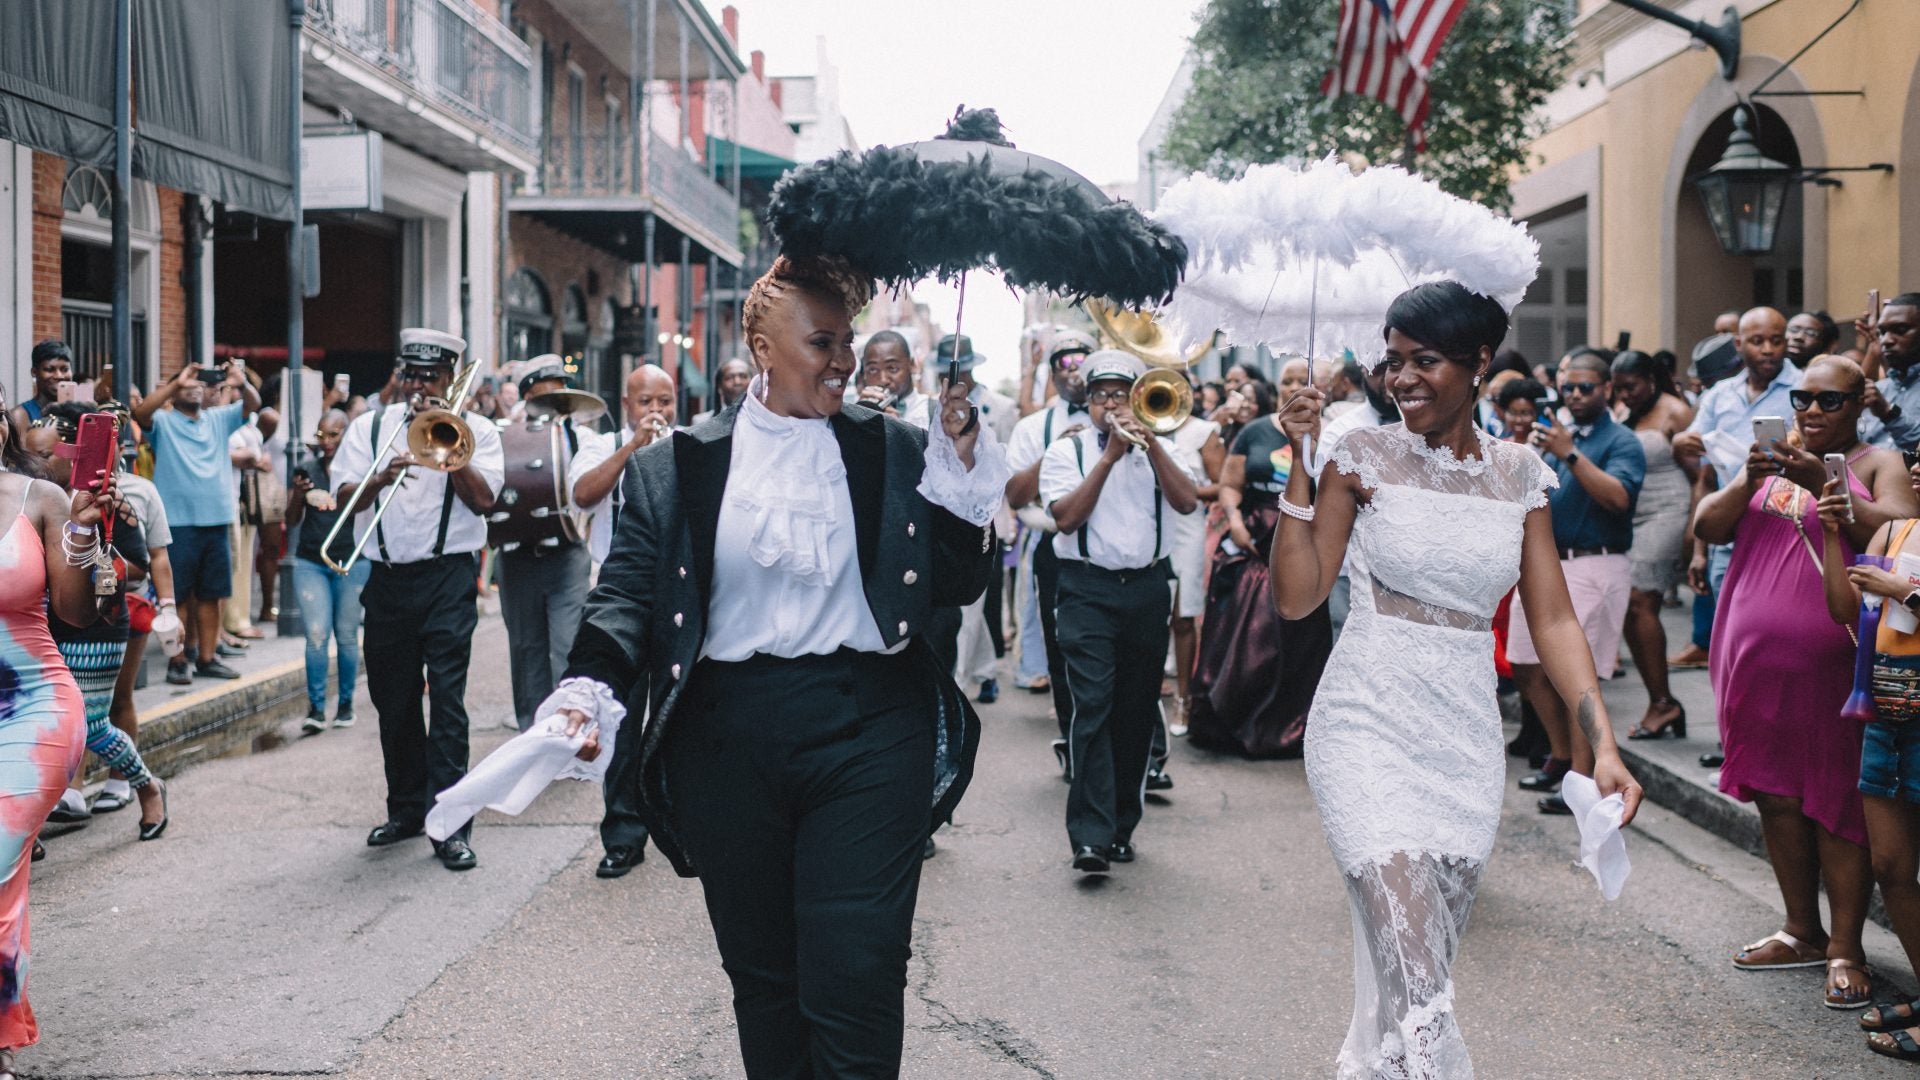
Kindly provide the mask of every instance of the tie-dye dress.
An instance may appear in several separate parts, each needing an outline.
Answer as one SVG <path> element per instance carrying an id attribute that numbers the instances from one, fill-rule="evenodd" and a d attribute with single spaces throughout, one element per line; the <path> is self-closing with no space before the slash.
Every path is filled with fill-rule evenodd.
<path id="1" fill-rule="evenodd" d="M 0 1026 L 0 1047 L 19 1048 L 37 1042 L 38 1028 L 26 997 L 29 963 L 28 889 L 33 841 L 84 753 L 85 721 L 81 695 L 51 636 L 48 624 L 46 554 L 39 534 L 25 514 L 16 510 L 0 540 L 0 875 Z"/>

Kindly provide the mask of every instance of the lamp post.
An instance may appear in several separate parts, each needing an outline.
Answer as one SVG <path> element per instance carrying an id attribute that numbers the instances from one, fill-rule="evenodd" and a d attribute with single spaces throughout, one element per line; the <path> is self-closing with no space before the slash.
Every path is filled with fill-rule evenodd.
<path id="1" fill-rule="evenodd" d="M 1693 181 L 1702 198 L 1710 223 L 1723 251 L 1733 255 L 1763 255 L 1772 251 L 1789 187 L 1799 182 L 1798 170 L 1761 153 L 1749 129 L 1748 111 L 1744 106 L 1736 109 L 1733 118 L 1734 128 L 1722 158 Z"/>

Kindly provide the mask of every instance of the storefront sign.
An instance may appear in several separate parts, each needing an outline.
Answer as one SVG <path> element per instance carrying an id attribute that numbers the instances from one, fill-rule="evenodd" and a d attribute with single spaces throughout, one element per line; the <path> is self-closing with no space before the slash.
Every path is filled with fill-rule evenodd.
<path id="1" fill-rule="evenodd" d="M 382 135 L 373 132 L 303 137 L 302 200 L 305 209 L 364 209 L 378 212 L 382 210 Z"/>

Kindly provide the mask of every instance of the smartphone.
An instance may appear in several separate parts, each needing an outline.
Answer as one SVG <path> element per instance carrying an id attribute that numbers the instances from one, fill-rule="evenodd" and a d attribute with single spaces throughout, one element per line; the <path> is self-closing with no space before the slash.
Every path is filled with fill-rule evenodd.
<path id="1" fill-rule="evenodd" d="M 116 424 L 112 416 L 101 413 L 89 413 L 80 418 L 72 453 L 73 467 L 71 486 L 76 490 L 85 490 L 98 479 L 98 473 L 112 471 L 117 453 Z"/>
<path id="2" fill-rule="evenodd" d="M 334 389 L 338 394 L 345 396 L 350 395 L 351 373 L 341 372 L 334 377 Z"/>
<path id="3" fill-rule="evenodd" d="M 1868 312 L 1871 321 L 1876 327 L 1879 321 L 1881 312 L 1880 289 L 1874 288 L 1868 290 Z"/>
<path id="4" fill-rule="evenodd" d="M 56 403 L 66 403 L 75 401 L 77 397 L 77 383 L 70 380 L 62 380 L 56 384 Z"/>
<path id="5" fill-rule="evenodd" d="M 204 365 L 197 368 L 197 375 L 201 383 L 211 386 L 220 385 L 226 381 L 226 371 L 219 365 Z"/>
<path id="6" fill-rule="evenodd" d="M 1854 522 L 1854 510 L 1850 488 L 1846 482 L 1847 469 L 1845 455 L 1837 453 L 1831 453 L 1824 456 L 1823 461 L 1829 483 L 1838 480 L 1840 484 L 1840 492 L 1846 495 L 1848 500 L 1845 520 L 1850 524 Z"/>
<path id="7" fill-rule="evenodd" d="M 1753 429 L 1756 445 L 1764 452 L 1771 454 L 1773 450 L 1773 443 L 1778 442 L 1784 443 L 1787 437 L 1787 423 L 1783 417 L 1773 416 L 1760 416 L 1753 419 Z"/>

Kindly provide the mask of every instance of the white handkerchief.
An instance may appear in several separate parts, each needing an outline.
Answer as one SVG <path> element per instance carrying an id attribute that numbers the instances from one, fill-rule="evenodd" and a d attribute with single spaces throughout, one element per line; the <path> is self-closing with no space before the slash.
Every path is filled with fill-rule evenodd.
<path id="1" fill-rule="evenodd" d="M 1745 466 L 1752 444 L 1725 432 L 1717 431 L 1706 431 L 1702 437 L 1708 460 L 1722 477 L 1733 477 Z"/>
<path id="2" fill-rule="evenodd" d="M 485 807 L 516 816 L 556 779 L 604 780 L 625 711 L 605 686 L 591 679 L 567 678 L 537 709 L 534 725 L 496 749 L 454 785 L 439 793 L 424 822 L 430 839 L 445 840 Z M 599 730 L 601 751 L 592 763 L 580 761 L 575 755 L 586 738 L 587 725 L 571 737 L 565 734 L 566 719 L 558 714 L 561 708 L 573 708 L 588 714 Z"/>
<path id="3" fill-rule="evenodd" d="M 1569 771 L 1562 781 L 1560 793 L 1570 809 L 1579 827 L 1581 862 L 1594 876 L 1605 900 L 1612 901 L 1619 896 L 1631 870 L 1621 830 L 1621 820 L 1625 811 L 1623 796 L 1617 793 L 1601 799 L 1596 783 L 1590 777 Z"/>

